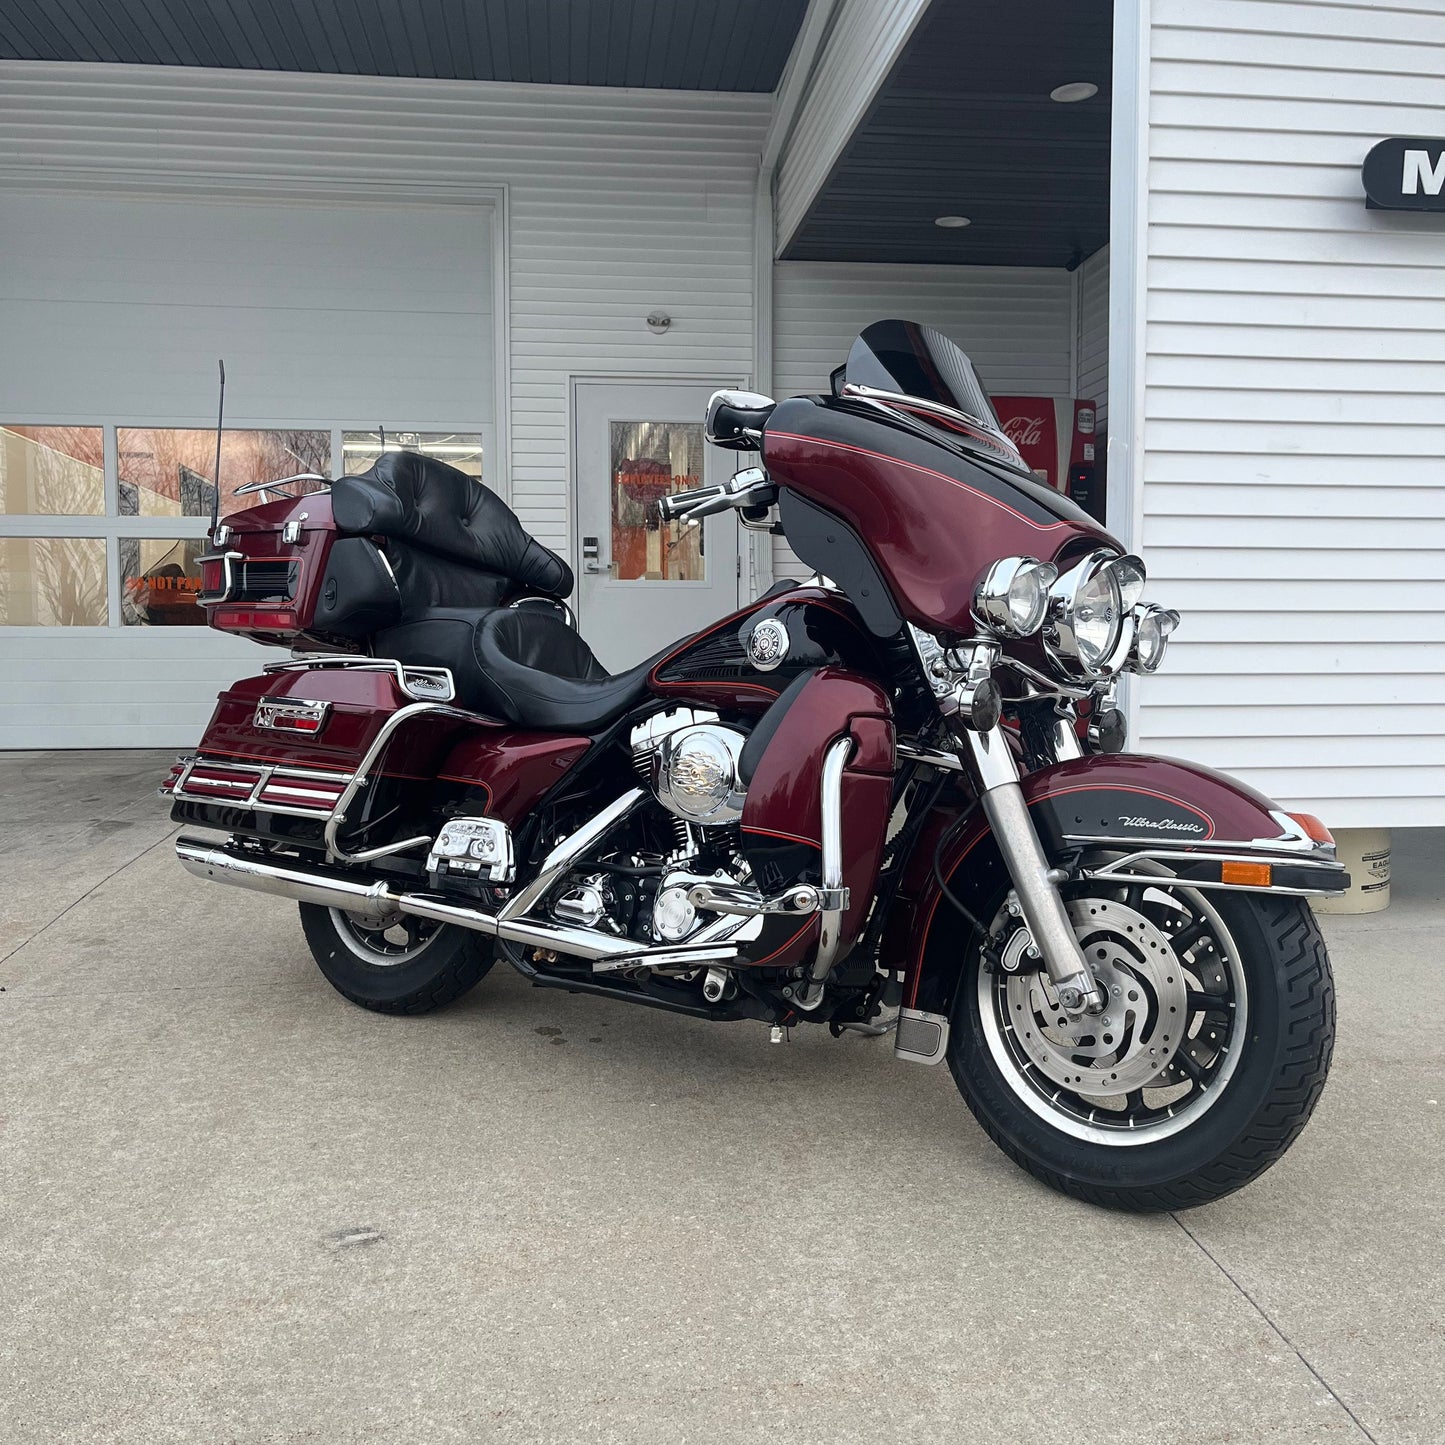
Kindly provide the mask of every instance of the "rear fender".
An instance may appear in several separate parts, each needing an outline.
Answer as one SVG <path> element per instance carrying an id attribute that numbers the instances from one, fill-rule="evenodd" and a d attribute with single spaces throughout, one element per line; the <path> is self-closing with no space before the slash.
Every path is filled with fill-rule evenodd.
<path id="1" fill-rule="evenodd" d="M 1104 848 L 1156 869 L 1162 867 L 1201 887 L 1219 886 L 1221 859 L 1269 863 L 1269 882 L 1237 882 L 1233 887 L 1285 893 L 1339 893 L 1349 886 L 1348 876 L 1334 859 L 1334 844 L 1315 820 L 1287 814 L 1264 795 L 1230 777 L 1195 763 L 1138 755 L 1097 755 L 1053 765 L 1020 781 L 1046 855 L 1054 864 L 1067 865 L 1085 849 Z M 953 999 L 974 929 L 939 887 L 938 874 L 947 880 L 950 893 L 982 923 L 1008 884 L 1008 873 L 983 810 L 975 805 L 965 811 L 941 807 L 926 821 L 907 868 L 885 942 L 885 956 L 902 975 L 905 1034 L 911 1017 L 917 1038 L 930 1040 L 934 1047 L 899 1051 L 932 1063 L 943 1057 Z"/>

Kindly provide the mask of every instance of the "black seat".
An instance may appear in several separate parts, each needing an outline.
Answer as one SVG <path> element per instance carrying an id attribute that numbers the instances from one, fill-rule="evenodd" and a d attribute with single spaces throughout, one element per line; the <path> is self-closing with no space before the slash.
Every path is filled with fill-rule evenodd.
<path id="1" fill-rule="evenodd" d="M 378 637 L 374 653 L 417 665 L 446 667 L 452 672 L 460 704 L 528 729 L 592 733 L 606 727 L 645 698 L 649 671 L 666 650 L 615 676 L 605 671 L 585 642 L 557 613 L 527 607 L 493 609 L 481 614 L 471 609 L 433 609 L 427 617 L 388 631 Z"/>
<path id="2" fill-rule="evenodd" d="M 606 727 L 644 698 L 653 658 L 611 677 L 549 599 L 564 599 L 573 589 L 572 571 L 562 559 L 529 536 L 506 504 L 472 478 L 428 457 L 402 452 L 385 454 L 369 472 L 334 483 L 331 503 L 339 531 L 359 540 L 341 545 L 378 546 L 395 581 L 397 595 L 385 624 L 369 636 L 372 655 L 415 665 L 449 668 L 460 704 L 526 728 L 591 733 Z"/>

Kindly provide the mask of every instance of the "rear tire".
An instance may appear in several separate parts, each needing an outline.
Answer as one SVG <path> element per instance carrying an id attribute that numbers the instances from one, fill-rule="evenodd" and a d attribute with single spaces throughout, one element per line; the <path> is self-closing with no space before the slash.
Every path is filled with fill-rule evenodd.
<path id="1" fill-rule="evenodd" d="M 492 940 L 455 925 L 433 924 L 410 918 L 375 921 L 317 905 L 298 905 L 306 941 L 321 972 L 341 995 L 362 1008 L 389 1014 L 420 1015 L 444 1007 L 471 989 L 488 971 L 495 961 Z"/>
<path id="2" fill-rule="evenodd" d="M 1205 905 L 1223 926 L 1217 950 L 1202 955 L 1160 944 L 1193 977 L 1186 981 L 1172 962 L 1155 979 L 1187 982 L 1191 1004 L 1230 973 L 1242 991 L 1231 1012 L 1200 1012 L 1183 1045 L 1207 1060 L 1214 1029 L 1228 1046 L 1212 1058 L 1218 1073 L 1197 1072 L 1189 1093 L 1174 1099 L 1150 1083 L 1151 1105 L 1143 1088 L 1094 1112 L 1099 1080 L 1126 1066 L 1122 1056 L 1099 1058 L 1101 1027 L 1087 1049 L 1071 1055 L 1072 1043 L 1046 1056 L 1039 1025 L 1054 1033 L 1058 1004 L 1034 1015 L 1033 1031 L 1022 1037 L 1031 1017 L 998 974 L 984 974 L 978 949 L 965 962 L 954 1003 L 948 1058 L 957 1087 L 984 1129 L 1005 1153 L 1049 1186 L 1094 1204 L 1136 1212 L 1171 1211 L 1209 1203 L 1255 1179 L 1283 1155 L 1309 1119 L 1325 1081 L 1334 1041 L 1334 994 L 1328 955 L 1306 900 L 1265 894 L 1219 892 Z M 1137 889 L 1130 901 L 1159 919 L 1157 939 L 1171 939 L 1166 904 L 1141 904 Z M 1181 1090 L 1188 1080 L 1177 1062 L 1158 1077 Z M 1096 1093 L 1082 1097 L 1059 1085 L 1086 1077 Z M 1112 975 L 1129 991 L 1128 953 L 1119 953 L 1126 966 Z M 1040 976 L 1033 997 L 1047 1003 Z M 1181 889 L 1179 900 L 1202 898 Z M 1131 1124 L 1137 1099 L 1139 1128 Z M 999 1026 L 1005 1016 L 1018 1030 Z"/>

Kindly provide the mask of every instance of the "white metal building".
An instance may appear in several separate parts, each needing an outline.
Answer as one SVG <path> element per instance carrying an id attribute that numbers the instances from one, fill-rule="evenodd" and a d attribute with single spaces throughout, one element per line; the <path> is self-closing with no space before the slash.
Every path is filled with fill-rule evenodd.
<path id="1" fill-rule="evenodd" d="M 608 538 L 611 476 L 644 422 L 665 429 L 673 470 L 701 467 L 683 433 L 713 386 L 742 383 L 780 394 L 821 387 L 859 329 L 886 314 L 927 321 L 959 340 L 996 394 L 1094 400 L 1106 433 L 1109 524 L 1150 563 L 1153 596 L 1186 613 L 1166 670 L 1135 699 L 1138 746 L 1213 762 L 1339 827 L 1445 824 L 1445 413 L 1445 215 L 1366 209 L 1359 167 L 1376 140 L 1445 130 L 1445 15 L 1437 4 L 1276 0 L 1055 0 L 981 9 L 950 0 L 822 0 L 671 7 L 666 22 L 628 0 L 588 9 L 593 29 L 542 45 L 520 0 L 460 6 L 441 35 L 405 6 L 385 32 L 368 33 L 345 0 L 275 13 L 266 32 L 249 6 L 207 42 L 193 0 L 147 0 L 128 31 L 1 20 L 0 187 L 0 747 L 186 746 L 200 733 L 218 687 L 261 661 L 257 648 L 181 621 L 210 473 L 218 355 L 228 370 L 225 495 L 279 458 L 353 470 L 387 438 L 438 450 L 501 492 L 540 539 L 574 560 L 583 628 L 606 662 L 625 664 L 798 567 L 786 550 L 720 532 L 691 585 L 585 570 L 586 538 Z M 1049 100 L 1065 84 L 1098 86 L 1082 103 Z"/>

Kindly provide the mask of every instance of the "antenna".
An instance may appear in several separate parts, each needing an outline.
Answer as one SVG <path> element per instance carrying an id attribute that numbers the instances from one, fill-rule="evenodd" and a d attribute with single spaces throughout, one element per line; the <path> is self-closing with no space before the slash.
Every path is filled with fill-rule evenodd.
<path id="1" fill-rule="evenodd" d="M 386 438 L 384 424 L 379 424 L 380 450 L 383 455 L 386 449 Z"/>
<path id="2" fill-rule="evenodd" d="M 220 383 L 216 437 L 216 452 L 213 482 L 213 494 L 211 511 L 210 534 L 214 539 L 219 519 L 219 504 L 221 484 L 220 472 L 221 464 L 222 430 L 224 411 L 225 371 L 223 359 L 218 361 Z"/>

